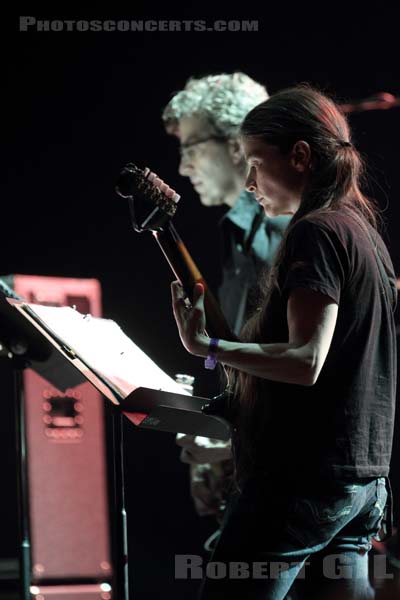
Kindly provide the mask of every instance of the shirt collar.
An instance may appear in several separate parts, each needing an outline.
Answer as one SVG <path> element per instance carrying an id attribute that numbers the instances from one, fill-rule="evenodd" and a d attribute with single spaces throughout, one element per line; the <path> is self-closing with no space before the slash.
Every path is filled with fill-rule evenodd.
<path id="1" fill-rule="evenodd" d="M 230 221 L 237 226 L 247 232 L 250 231 L 254 218 L 260 210 L 260 208 L 253 194 L 253 193 L 243 190 L 235 204 L 222 218 L 220 222 L 221 226 L 226 220 Z M 269 217 L 264 214 L 264 219 L 267 229 L 272 230 L 277 230 L 281 235 L 291 220 L 291 216 L 286 215 L 282 215 L 275 217 Z"/>
<path id="2" fill-rule="evenodd" d="M 260 211 L 259 206 L 253 194 L 253 193 L 243 190 L 235 204 L 224 216 L 221 220 L 221 224 L 228 219 L 234 224 L 245 231 L 249 231 L 253 222 L 255 215 Z"/>

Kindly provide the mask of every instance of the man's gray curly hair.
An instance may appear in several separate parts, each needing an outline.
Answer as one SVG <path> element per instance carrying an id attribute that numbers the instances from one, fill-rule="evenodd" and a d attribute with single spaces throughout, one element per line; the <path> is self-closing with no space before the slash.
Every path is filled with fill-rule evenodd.
<path id="1" fill-rule="evenodd" d="M 179 120 L 184 116 L 189 116 L 197 115 L 206 118 L 214 127 L 217 133 L 228 138 L 236 137 L 239 132 L 240 126 L 247 113 L 257 105 L 266 100 L 268 96 L 267 89 L 242 72 L 236 72 L 232 74 L 223 74 L 211 75 L 200 78 L 190 78 L 183 89 L 175 94 L 165 108 L 162 116 L 168 133 L 177 133 Z"/>

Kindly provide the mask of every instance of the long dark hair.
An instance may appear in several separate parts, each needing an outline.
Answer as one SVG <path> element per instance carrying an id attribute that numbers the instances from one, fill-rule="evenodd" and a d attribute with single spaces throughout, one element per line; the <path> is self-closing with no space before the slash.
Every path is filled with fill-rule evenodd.
<path id="1" fill-rule="evenodd" d="M 269 302 L 272 292 L 277 287 L 279 268 L 284 258 L 287 238 L 299 220 L 309 218 L 317 213 L 347 209 L 365 226 L 377 227 L 377 214 L 373 203 L 361 192 L 360 185 L 364 171 L 363 161 L 351 141 L 351 132 L 345 117 L 331 99 L 309 86 L 301 85 L 278 92 L 249 112 L 241 127 L 241 137 L 246 138 L 256 138 L 269 145 L 277 146 L 283 154 L 289 153 L 297 141 L 302 140 L 309 144 L 311 151 L 311 167 L 307 185 L 302 195 L 300 207 L 293 217 L 279 248 L 267 281 L 262 277 L 261 306 L 245 325 L 240 336 L 243 341 L 262 342 Z M 252 460 L 258 435 L 262 435 L 262 425 L 256 410 L 262 382 L 258 379 L 242 372 L 233 372 L 233 388 L 238 414 L 238 426 L 242 456 L 245 462 Z"/>

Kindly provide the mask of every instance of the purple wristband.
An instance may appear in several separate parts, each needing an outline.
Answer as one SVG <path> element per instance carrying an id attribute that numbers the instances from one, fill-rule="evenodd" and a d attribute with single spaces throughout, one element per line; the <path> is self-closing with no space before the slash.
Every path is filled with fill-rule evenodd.
<path id="1" fill-rule="evenodd" d="M 206 369 L 213 370 L 216 366 L 217 363 L 216 352 L 219 341 L 219 339 L 215 338 L 211 338 L 209 343 L 208 354 L 208 355 L 204 362 L 204 365 Z"/>

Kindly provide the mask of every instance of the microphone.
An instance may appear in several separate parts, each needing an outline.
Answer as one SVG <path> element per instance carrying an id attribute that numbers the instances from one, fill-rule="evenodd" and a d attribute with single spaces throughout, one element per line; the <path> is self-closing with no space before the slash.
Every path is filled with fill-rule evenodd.
<path id="1" fill-rule="evenodd" d="M 341 110 L 345 113 L 349 114 L 355 112 L 362 112 L 372 110 L 386 110 L 400 105 L 400 98 L 388 92 L 379 92 L 367 98 L 346 103 L 340 105 Z"/>

